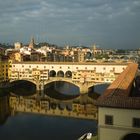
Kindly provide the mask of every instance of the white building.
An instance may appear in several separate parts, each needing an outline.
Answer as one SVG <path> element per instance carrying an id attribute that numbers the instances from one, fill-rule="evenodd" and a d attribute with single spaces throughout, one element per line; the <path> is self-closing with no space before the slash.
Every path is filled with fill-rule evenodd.
<path id="1" fill-rule="evenodd" d="M 15 42 L 14 45 L 16 50 L 18 50 L 22 47 L 22 43 L 18 42 Z"/>
<path id="2" fill-rule="evenodd" d="M 31 48 L 25 46 L 21 48 L 20 49 L 20 53 L 28 55 L 32 54 L 31 53 Z"/>

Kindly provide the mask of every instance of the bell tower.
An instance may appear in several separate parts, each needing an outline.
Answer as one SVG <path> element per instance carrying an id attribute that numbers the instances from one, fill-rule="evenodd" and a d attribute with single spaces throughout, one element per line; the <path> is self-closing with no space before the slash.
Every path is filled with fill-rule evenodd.
<path id="1" fill-rule="evenodd" d="M 32 48 L 33 49 L 35 45 L 34 40 L 34 38 L 32 36 L 30 43 L 29 44 L 29 48 Z"/>

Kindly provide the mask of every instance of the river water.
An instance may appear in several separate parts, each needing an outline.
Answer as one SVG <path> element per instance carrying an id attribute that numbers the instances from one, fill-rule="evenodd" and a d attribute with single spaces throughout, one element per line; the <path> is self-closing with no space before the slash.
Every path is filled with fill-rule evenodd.
<path id="1" fill-rule="evenodd" d="M 12 116 L 8 116 L 8 117 L 4 123 L 0 124 L 0 134 L 1 140 L 47 140 L 76 140 L 85 133 L 89 132 L 96 133 L 97 131 L 97 124 L 95 121 L 91 120 L 87 120 L 71 118 L 59 117 L 53 116 L 49 116 L 37 114 L 25 113 L 17 113 L 16 115 Z M 96 88 L 100 91 L 103 88 Z"/>
<path id="2" fill-rule="evenodd" d="M 87 132 L 90 132 L 95 133 L 96 129 L 96 122 L 94 121 L 83 120 L 70 118 L 57 117 L 51 116 L 46 116 L 30 114 L 20 113 L 15 116 L 13 116 L 9 117 L 5 123 L 6 124 L 1 125 L 0 128 L 0 136 L 2 140 L 40 140 L 75 140 L 82 135 Z"/>

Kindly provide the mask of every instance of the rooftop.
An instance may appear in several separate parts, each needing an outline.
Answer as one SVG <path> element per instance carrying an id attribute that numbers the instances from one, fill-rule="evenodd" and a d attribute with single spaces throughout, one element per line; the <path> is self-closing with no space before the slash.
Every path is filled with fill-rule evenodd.
<path id="1" fill-rule="evenodd" d="M 59 64 L 64 65 L 62 64 L 67 65 L 124 65 L 122 66 L 127 65 L 128 65 L 132 63 L 133 62 L 127 62 L 129 63 L 123 62 L 118 61 L 120 62 L 50 62 L 36 61 L 24 61 L 22 62 L 15 62 L 12 64 L 55 64 L 53 65 L 57 64 L 55 65 Z"/>
<path id="2" fill-rule="evenodd" d="M 135 78 L 137 72 L 138 66 L 136 63 L 132 63 L 127 66 L 127 67 L 117 78 L 105 91 L 98 99 L 96 103 L 97 106 L 108 107 L 121 108 L 125 108 L 140 109 L 140 78 L 139 76 Z"/>

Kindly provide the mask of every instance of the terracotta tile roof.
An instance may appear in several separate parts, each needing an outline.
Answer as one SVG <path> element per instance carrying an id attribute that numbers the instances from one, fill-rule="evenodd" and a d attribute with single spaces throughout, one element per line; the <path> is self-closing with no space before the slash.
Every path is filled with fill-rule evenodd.
<path id="1" fill-rule="evenodd" d="M 99 98 L 101 99 L 97 100 L 96 105 L 99 106 L 105 107 L 120 108 L 135 109 L 140 109 L 140 97 L 125 97 L 119 96 L 115 96 L 113 97 Z"/>
<path id="2" fill-rule="evenodd" d="M 117 78 L 105 91 L 98 99 L 96 103 L 96 105 L 101 106 L 113 107 L 130 108 L 140 108 L 140 97 L 130 97 L 130 96 L 132 85 L 134 81 L 135 76 L 137 71 L 138 65 L 134 63 L 132 63 L 128 65 L 128 66 Z"/>

